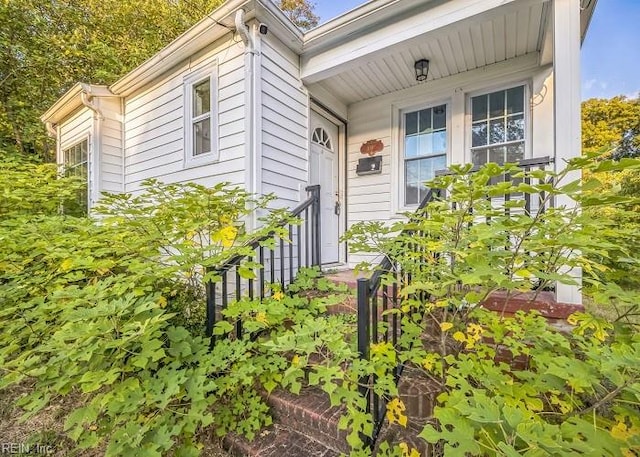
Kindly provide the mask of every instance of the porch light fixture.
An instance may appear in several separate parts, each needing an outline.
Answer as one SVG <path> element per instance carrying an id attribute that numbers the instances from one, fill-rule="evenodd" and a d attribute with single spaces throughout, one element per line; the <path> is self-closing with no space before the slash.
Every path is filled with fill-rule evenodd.
<path id="1" fill-rule="evenodd" d="M 425 81 L 427 79 L 429 67 L 429 60 L 425 59 L 422 59 L 415 62 L 414 66 L 416 74 L 416 80 L 419 82 Z"/>

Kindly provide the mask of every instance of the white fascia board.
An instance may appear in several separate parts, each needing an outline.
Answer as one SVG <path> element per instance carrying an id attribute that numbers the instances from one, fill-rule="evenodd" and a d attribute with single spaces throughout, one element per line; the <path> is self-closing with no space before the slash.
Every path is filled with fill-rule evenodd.
<path id="1" fill-rule="evenodd" d="M 319 47 L 326 46 L 334 37 L 339 38 L 341 36 L 363 28 L 368 17 L 373 21 L 379 21 L 393 15 L 397 14 L 408 7 L 412 8 L 421 3 L 429 2 L 434 0 L 413 0 L 408 2 L 400 0 L 373 0 L 357 7 L 308 31 L 304 35 L 304 46 L 305 50 L 313 50 Z"/>
<path id="2" fill-rule="evenodd" d="M 306 49 L 302 56 L 302 68 L 301 77 L 307 83 L 312 83 L 334 75 L 352 66 L 358 66 L 361 62 L 369 60 L 372 54 L 389 49 L 394 46 L 425 34 L 436 31 L 466 20 L 479 21 L 493 14 L 492 10 L 512 4 L 514 8 L 518 8 L 544 2 L 544 0 L 453 0 L 442 3 L 418 13 L 376 28 L 374 24 L 367 24 L 372 32 L 355 38 L 347 33 L 340 37 L 340 41 L 329 49 L 315 53 Z M 383 25 L 388 20 L 384 17 Z"/>

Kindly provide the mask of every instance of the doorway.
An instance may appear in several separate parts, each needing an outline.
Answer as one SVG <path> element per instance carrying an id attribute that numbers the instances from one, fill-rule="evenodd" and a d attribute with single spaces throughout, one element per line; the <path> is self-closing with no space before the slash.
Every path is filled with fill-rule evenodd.
<path id="1" fill-rule="evenodd" d="M 343 184 L 340 178 L 341 158 L 343 156 L 342 137 L 344 133 L 344 125 L 327 114 L 321 113 L 313 109 L 311 113 L 310 134 L 311 132 L 309 167 L 310 185 L 320 184 L 321 238 L 321 258 L 323 264 L 337 264 L 345 260 L 341 252 L 339 239 L 343 230 Z"/>

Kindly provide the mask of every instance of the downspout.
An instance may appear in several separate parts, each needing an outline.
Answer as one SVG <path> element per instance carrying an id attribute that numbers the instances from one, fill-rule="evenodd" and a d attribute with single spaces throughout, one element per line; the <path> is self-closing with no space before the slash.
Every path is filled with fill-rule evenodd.
<path id="1" fill-rule="evenodd" d="M 245 190 L 251 194 L 255 194 L 258 189 L 258 183 L 256 182 L 258 161 L 257 158 L 259 153 L 258 134 L 256 130 L 258 123 L 258 111 L 257 103 L 259 86 L 256 80 L 256 71 L 257 57 L 259 53 L 256 47 L 257 38 L 254 30 L 249 30 L 245 23 L 245 11 L 241 9 L 236 12 L 235 21 L 236 30 L 240 37 L 245 47 L 245 85 L 245 102 L 246 109 L 245 124 L 245 133 L 246 137 L 245 156 L 246 169 Z M 253 213 L 247 222 L 249 231 L 255 229 L 257 222 L 257 214 Z"/>
<path id="2" fill-rule="evenodd" d="M 89 93 L 88 88 L 84 88 L 80 95 L 82 104 L 94 112 L 95 125 L 94 128 L 94 136 L 91 140 L 91 169 L 93 181 L 91 188 L 90 186 L 89 205 L 89 211 L 90 211 L 94 201 L 98 198 L 99 184 L 99 162 L 101 146 L 101 122 L 104 118 L 104 117 L 97 104 L 94 103 L 93 98 Z"/>
<path id="3" fill-rule="evenodd" d="M 56 127 L 53 123 L 49 122 L 46 122 L 45 125 L 47 132 L 49 137 L 54 138 L 57 140 L 57 131 Z"/>

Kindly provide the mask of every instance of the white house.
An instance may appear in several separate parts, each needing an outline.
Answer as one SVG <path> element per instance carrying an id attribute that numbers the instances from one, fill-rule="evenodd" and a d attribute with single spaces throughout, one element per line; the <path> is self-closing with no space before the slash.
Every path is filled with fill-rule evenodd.
<path id="1" fill-rule="evenodd" d="M 92 206 L 103 191 L 136 193 L 144 179 L 153 177 L 165 182 L 193 181 L 204 184 L 227 181 L 258 194 L 275 193 L 281 206 L 293 207 L 306 198 L 306 185 L 321 185 L 322 255 L 323 263 L 351 265 L 361 260 L 338 241 L 347 226 L 361 220 L 391 220 L 417 205 L 425 191 L 423 184 L 435 171 L 454 163 L 514 160 L 547 156 L 555 159 L 551 166 L 562 167 L 564 158 L 580 155 L 580 49 L 596 0 L 373 0 L 303 34 L 270 0 L 229 0 L 147 61 L 108 87 L 77 83 L 41 117 L 57 141 L 58 163 L 88 177 L 88 207 Z M 362 173 L 356 171 L 364 144 L 374 151 L 379 168 Z M 570 304 L 581 300 L 575 288 L 568 288 L 558 298 Z M 420 81 L 417 68 L 429 63 L 427 80 Z"/>

